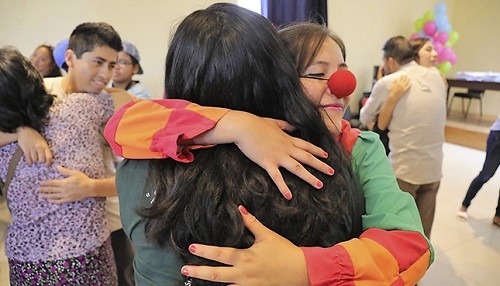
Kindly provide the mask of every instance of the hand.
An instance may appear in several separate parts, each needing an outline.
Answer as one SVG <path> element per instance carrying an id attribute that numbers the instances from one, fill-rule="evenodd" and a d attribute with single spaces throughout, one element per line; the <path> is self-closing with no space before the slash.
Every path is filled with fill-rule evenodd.
<path id="1" fill-rule="evenodd" d="M 26 160 L 29 165 L 33 163 L 45 163 L 46 166 L 51 166 L 53 162 L 53 155 L 44 137 L 37 131 L 29 127 L 20 127 L 17 129 L 18 139 L 18 143 L 23 151 Z"/>
<path id="2" fill-rule="evenodd" d="M 188 250 L 195 255 L 229 265 L 218 267 L 185 265 L 181 269 L 181 273 L 187 276 L 215 282 L 234 283 L 231 285 L 308 285 L 310 284 L 307 272 L 305 258 L 301 249 L 282 237 L 267 228 L 262 224 L 242 206 L 237 207 L 242 215 L 245 226 L 255 235 L 255 243 L 249 249 L 240 249 L 225 247 L 208 246 L 199 244 L 191 244 Z"/>
<path id="3" fill-rule="evenodd" d="M 294 127 L 284 121 L 258 117 L 249 113 L 236 111 L 231 111 L 221 118 L 213 132 L 212 136 L 219 139 L 225 136 L 232 136 L 225 141 L 236 143 L 238 147 L 247 157 L 267 171 L 271 178 L 285 198 L 292 199 L 292 194 L 285 182 L 281 173 L 278 167 L 283 167 L 318 189 L 322 187 L 323 183 L 303 167 L 302 163 L 308 165 L 327 175 L 333 175 L 334 171 L 331 167 L 317 158 L 325 158 L 329 156 L 324 150 L 304 140 L 290 136 L 282 130 L 293 131 Z M 228 142 L 209 142 L 215 144 Z"/>
<path id="4" fill-rule="evenodd" d="M 405 94 L 410 87 L 411 85 L 409 77 L 407 75 L 403 75 L 398 78 L 392 82 L 391 88 L 389 93 L 389 97 L 390 101 L 391 99 L 396 102 Z"/>
<path id="5" fill-rule="evenodd" d="M 60 174 L 67 176 L 64 179 L 41 181 L 39 190 L 41 194 L 41 197 L 46 199 L 50 202 L 56 204 L 61 204 L 70 202 L 79 201 L 90 196 L 87 191 L 90 190 L 93 179 L 90 178 L 82 172 L 68 169 L 61 166 L 56 167 Z"/>

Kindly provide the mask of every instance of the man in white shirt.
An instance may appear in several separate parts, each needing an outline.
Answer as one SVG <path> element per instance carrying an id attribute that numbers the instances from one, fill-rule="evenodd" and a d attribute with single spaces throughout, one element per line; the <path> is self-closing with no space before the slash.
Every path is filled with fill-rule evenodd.
<path id="1" fill-rule="evenodd" d="M 401 35 L 388 40 L 383 47 L 384 55 L 384 68 L 387 75 L 377 81 L 367 102 L 360 112 L 360 122 L 366 126 L 372 126 L 387 99 L 392 83 L 403 75 L 409 76 L 411 86 L 404 96 L 395 105 L 389 125 L 389 159 L 397 177 L 399 186 L 402 190 L 410 193 L 415 198 L 423 224 L 425 233 L 429 238 L 434 217 L 436 197 L 442 175 L 442 167 L 444 135 L 444 128 L 446 120 L 446 87 L 438 70 L 434 67 L 430 68 L 418 65 L 414 60 L 414 55 L 410 42 Z"/>

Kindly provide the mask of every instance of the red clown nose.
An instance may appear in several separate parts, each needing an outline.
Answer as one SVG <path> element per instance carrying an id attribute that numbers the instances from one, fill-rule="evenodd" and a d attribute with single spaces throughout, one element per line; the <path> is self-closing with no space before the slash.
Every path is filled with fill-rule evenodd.
<path id="1" fill-rule="evenodd" d="M 335 95 L 339 99 L 350 95 L 354 92 L 357 82 L 354 74 L 346 69 L 339 69 L 331 75 L 331 76 L 328 80 L 327 84 L 329 88 L 331 93 Z"/>

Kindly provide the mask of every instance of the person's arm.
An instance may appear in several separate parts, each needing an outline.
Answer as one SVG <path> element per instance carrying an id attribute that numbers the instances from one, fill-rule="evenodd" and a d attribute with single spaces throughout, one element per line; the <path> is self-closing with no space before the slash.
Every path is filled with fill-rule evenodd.
<path id="1" fill-rule="evenodd" d="M 414 285 L 423 276 L 433 260 L 433 248 L 424 234 L 418 210 L 412 197 L 408 194 L 400 190 L 393 171 L 386 156 L 382 145 L 375 134 L 370 132 L 363 132 L 353 150 L 353 169 L 360 181 L 365 195 L 366 213 L 363 217 L 363 226 L 364 232 L 360 238 L 341 243 L 329 249 L 313 248 L 302 248 L 306 257 L 309 275 L 312 285 L 334 285 L 339 277 L 343 277 L 343 281 L 368 282 L 374 283 L 379 282 L 383 285 L 392 285 L 396 280 L 405 285 Z M 331 269 L 339 269 L 337 273 L 331 273 Z"/>
<path id="2" fill-rule="evenodd" d="M 53 155 L 44 137 L 37 131 L 29 127 L 23 126 L 18 128 L 16 133 L 5 133 L 0 131 L 0 146 L 4 146 L 4 145 L 18 141 L 19 145 L 23 151 L 23 153 L 27 163 L 30 165 L 33 163 L 45 163 L 46 166 L 50 166 L 53 161 Z"/>
<path id="3" fill-rule="evenodd" d="M 68 169 L 61 166 L 57 166 L 58 172 L 66 177 L 64 179 L 60 179 L 41 181 L 39 189 L 40 196 L 48 200 L 49 202 L 59 204 L 77 201 L 90 197 L 110 197 L 118 195 L 114 180 L 115 176 L 102 179 L 97 179 L 91 178 L 81 171 Z M 114 110 L 117 110 L 131 101 L 134 98 L 124 90 L 115 88 L 107 88 L 106 90 L 111 96 Z M 103 104 L 108 107 L 106 113 L 103 117 L 103 121 L 111 115 L 113 110 L 110 105 Z M 102 102 L 107 102 L 104 98 Z"/>
<path id="4" fill-rule="evenodd" d="M 366 213 L 363 217 L 363 232 L 361 236 L 328 248 L 312 247 L 302 247 L 303 257 L 296 253 L 297 247 L 275 233 L 262 226 L 257 228 L 249 226 L 244 219 L 246 225 L 259 239 L 248 249 L 226 248 L 196 244 L 189 250 L 199 256 L 231 265 L 232 267 L 186 266 L 182 269 L 191 276 L 202 279 L 249 285 L 262 285 L 266 281 L 296 281 L 304 281 L 304 273 L 294 268 L 288 269 L 289 265 L 295 265 L 305 258 L 308 278 L 311 285 L 342 285 L 356 283 L 371 285 L 415 285 L 423 276 L 433 260 L 433 249 L 424 235 L 419 215 L 413 198 L 399 189 L 394 175 L 381 144 L 374 133 L 366 132 L 360 135 L 360 142 L 355 145 L 352 154 L 354 162 L 353 167 L 361 182 L 366 200 Z M 254 278 L 248 282 L 249 277 Z M 280 285 L 290 285 L 285 283 Z"/>
<path id="5" fill-rule="evenodd" d="M 94 179 L 90 178 L 85 174 L 79 171 L 68 169 L 61 166 L 57 166 L 57 170 L 63 175 L 67 177 L 63 179 L 41 181 L 40 184 L 39 191 L 41 197 L 47 199 L 50 203 L 60 204 L 78 201 L 90 197 L 107 197 L 116 196 L 117 194 L 114 176 L 102 179 Z"/>
<path id="6" fill-rule="evenodd" d="M 181 162 L 189 162 L 193 161 L 193 155 L 189 150 L 196 144 L 208 145 L 213 144 L 235 143 L 244 153 L 248 157 L 267 171 L 282 193 L 287 199 L 291 199 L 291 193 L 284 181 L 279 168 L 282 167 L 303 179 L 316 188 L 320 188 L 324 184 L 304 168 L 302 164 L 308 165 L 326 174 L 332 175 L 334 170 L 318 158 L 325 158 L 329 155 L 323 150 L 304 140 L 292 137 L 285 133 L 281 129 L 289 130 L 293 128 L 286 122 L 260 118 L 248 113 L 221 108 L 207 107 L 200 106 L 183 100 L 144 100 L 136 99 L 126 105 L 113 115 L 105 129 L 105 136 L 116 155 L 126 158 L 135 159 L 172 158 Z"/>
<path id="7" fill-rule="evenodd" d="M 373 126 L 380 111 L 380 109 L 387 97 L 389 90 L 386 85 L 387 85 L 386 81 L 384 77 L 375 84 L 372 91 L 365 104 L 360 110 L 359 119 L 362 124 L 369 129 L 373 129 Z"/>
<path id="8" fill-rule="evenodd" d="M 377 122 L 377 125 L 380 130 L 385 130 L 388 126 L 392 117 L 392 114 L 395 107 L 400 98 L 404 97 L 403 96 L 411 86 L 410 80 L 407 75 L 403 75 L 397 79 L 393 81 L 387 99 L 383 105 L 379 114 Z"/>

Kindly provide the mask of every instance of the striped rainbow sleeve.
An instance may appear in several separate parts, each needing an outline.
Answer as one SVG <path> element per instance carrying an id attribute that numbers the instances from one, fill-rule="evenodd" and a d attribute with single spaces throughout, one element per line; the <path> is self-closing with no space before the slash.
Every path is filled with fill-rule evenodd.
<path id="1" fill-rule="evenodd" d="M 222 108 L 200 106 L 183 100 L 169 99 L 152 100 L 140 99 L 135 99 L 118 110 L 107 123 L 104 133 L 106 139 L 117 156 L 132 159 L 144 159 L 171 158 L 183 162 L 192 162 L 193 154 L 189 151 L 191 147 L 178 145 L 179 139 L 189 140 L 213 128 L 216 124 L 229 110 Z"/>
<path id="2" fill-rule="evenodd" d="M 424 275 L 430 264 L 431 254 L 427 240 L 418 232 L 395 230 L 388 231 L 374 228 L 367 230 L 358 238 L 337 244 L 329 248 L 311 247 L 301 247 L 305 256 L 310 281 L 312 286 L 341 285 L 359 286 L 378 285 L 415 285 Z"/>

